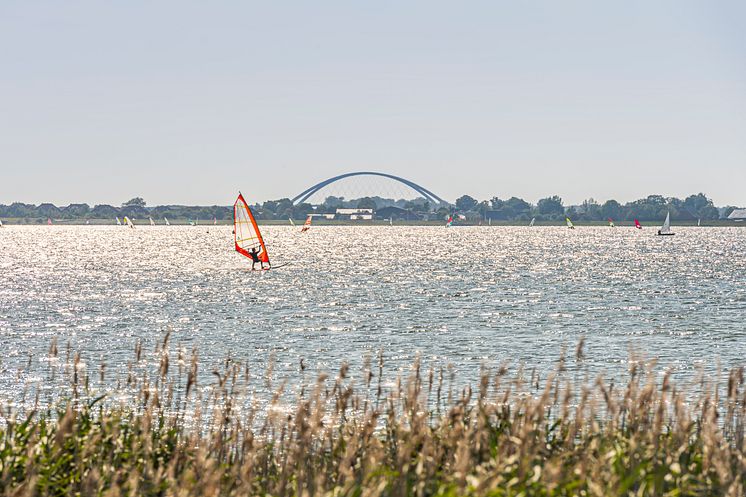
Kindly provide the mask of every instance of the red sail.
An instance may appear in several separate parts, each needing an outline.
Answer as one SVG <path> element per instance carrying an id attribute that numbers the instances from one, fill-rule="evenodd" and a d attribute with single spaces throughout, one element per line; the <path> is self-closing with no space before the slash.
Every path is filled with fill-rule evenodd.
<path id="1" fill-rule="evenodd" d="M 262 262 L 269 263 L 269 257 L 263 239 L 251 210 L 240 192 L 234 206 L 234 232 L 235 250 L 241 254 L 251 259 L 250 251 L 254 249 L 258 251 L 257 258 Z"/>
<path id="2" fill-rule="evenodd" d="M 636 219 L 634 219 L 635 227 L 638 229 L 642 229 L 642 227 L 638 220 Z"/>

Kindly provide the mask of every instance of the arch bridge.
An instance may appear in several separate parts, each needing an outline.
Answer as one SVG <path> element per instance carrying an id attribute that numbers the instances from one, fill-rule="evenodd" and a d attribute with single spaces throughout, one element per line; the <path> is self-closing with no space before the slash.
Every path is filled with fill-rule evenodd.
<path id="1" fill-rule="evenodd" d="M 343 179 L 355 176 L 377 176 L 387 178 L 403 184 L 412 189 L 429 201 L 434 204 L 450 205 L 450 203 L 444 200 L 435 194 L 423 187 L 407 179 L 386 173 L 370 171 L 360 171 L 342 174 L 322 181 L 303 191 L 292 199 L 292 204 L 298 204 L 304 202 L 313 195 L 330 184 Z"/>

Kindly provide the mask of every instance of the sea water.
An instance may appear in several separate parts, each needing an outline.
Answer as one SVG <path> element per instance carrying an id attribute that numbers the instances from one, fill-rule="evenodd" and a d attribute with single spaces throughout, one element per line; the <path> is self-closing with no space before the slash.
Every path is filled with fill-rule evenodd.
<path id="1" fill-rule="evenodd" d="M 345 361 L 355 368 L 367 357 L 383 352 L 388 376 L 408 369 L 419 354 L 425 364 L 450 367 L 458 381 L 474 382 L 482 368 L 529 368 L 545 375 L 556 368 L 563 346 L 570 356 L 581 337 L 585 338 L 583 369 L 586 374 L 613 377 L 626 374 L 630 357 L 645 357 L 687 379 L 700 370 L 710 373 L 746 362 L 746 228 L 674 228 L 676 237 L 657 237 L 654 229 L 591 227 L 487 227 L 315 226 L 305 234 L 289 226 L 262 227 L 273 264 L 291 263 L 273 271 L 250 271 L 250 262 L 234 251 L 230 226 L 163 227 L 57 226 L 7 226 L 0 233 L 0 398 L 18 397 L 28 381 L 54 381 L 34 374 L 33 364 L 46 358 L 51 341 L 78 351 L 90 370 L 104 362 L 108 371 L 125 371 L 138 339 L 149 352 L 170 331 L 172 346 L 198 350 L 204 379 L 228 356 L 246 362 L 253 371 L 262 372 L 272 360 L 274 376 L 295 382 L 301 359 L 309 372 L 334 372 Z"/>

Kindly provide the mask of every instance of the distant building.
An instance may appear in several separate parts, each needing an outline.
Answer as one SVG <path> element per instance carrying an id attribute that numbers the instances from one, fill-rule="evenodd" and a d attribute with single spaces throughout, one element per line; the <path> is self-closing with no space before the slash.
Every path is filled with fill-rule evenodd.
<path id="1" fill-rule="evenodd" d="M 422 216 L 412 211 L 394 206 L 390 206 L 379 209 L 375 212 L 376 218 L 381 219 L 405 220 L 412 221 L 421 220 Z"/>
<path id="2" fill-rule="evenodd" d="M 374 211 L 373 209 L 357 208 L 337 208 L 335 218 L 338 219 L 361 220 L 373 220 Z"/>
<path id="3" fill-rule="evenodd" d="M 730 214 L 727 219 L 729 220 L 733 220 L 740 221 L 746 220 L 746 209 L 734 209 Z"/>

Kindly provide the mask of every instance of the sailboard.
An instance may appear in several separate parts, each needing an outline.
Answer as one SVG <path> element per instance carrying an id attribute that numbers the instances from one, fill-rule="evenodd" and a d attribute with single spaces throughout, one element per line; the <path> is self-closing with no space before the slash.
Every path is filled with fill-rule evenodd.
<path id="1" fill-rule="evenodd" d="M 635 218 L 634 220 L 635 228 L 640 229 L 642 229 L 642 226 L 638 220 L 638 219 Z"/>
<path id="2" fill-rule="evenodd" d="M 253 258 L 250 252 L 255 252 L 259 262 L 263 263 L 270 264 L 268 254 L 262 236 L 252 212 L 241 193 L 240 192 L 234 204 L 234 236 L 235 250 L 242 255 L 253 261 Z"/>
<path id="3" fill-rule="evenodd" d="M 664 222 L 663 226 L 659 229 L 657 234 L 663 236 L 671 236 L 675 234 L 671 231 L 670 224 L 670 212 L 668 212 Z"/>
<path id="4" fill-rule="evenodd" d="M 566 217 L 566 223 L 568 228 L 571 229 L 575 229 L 574 225 L 573 224 L 569 217 Z"/>
<path id="5" fill-rule="evenodd" d="M 215 216 L 213 218 L 213 225 L 217 225 L 217 220 Z"/>
<path id="6" fill-rule="evenodd" d="M 164 221 L 166 226 L 170 226 L 170 223 L 166 217 L 164 217 Z"/>
<path id="7" fill-rule="evenodd" d="M 533 227 L 535 223 L 536 218 L 534 217 L 533 217 L 530 222 L 528 226 L 531 227 Z"/>
<path id="8" fill-rule="evenodd" d="M 132 221 L 126 216 L 125 215 L 124 220 L 127 226 L 134 229 L 135 226 L 134 225 Z"/>
<path id="9" fill-rule="evenodd" d="M 153 221 L 152 217 L 149 217 L 149 221 L 151 226 L 154 226 L 155 224 L 154 219 Z"/>
<path id="10" fill-rule="evenodd" d="M 2 220 L 0 220 L 0 228 L 4 227 L 3 222 L 2 224 Z"/>
<path id="11" fill-rule="evenodd" d="M 51 218 L 48 218 L 47 223 L 48 225 L 52 225 L 53 224 Z"/>
<path id="12" fill-rule="evenodd" d="M 115 217 L 116 223 L 117 225 L 121 226 L 122 224 L 121 220 L 117 217 Z"/>
<path id="13" fill-rule="evenodd" d="M 453 217 L 451 216 L 450 215 L 445 226 L 447 228 L 452 226 L 453 222 Z"/>
<path id="14" fill-rule="evenodd" d="M 312 220 L 312 216 L 310 215 L 309 214 L 304 224 L 301 229 L 301 232 L 305 232 L 309 230 L 311 226 Z"/>
<path id="15" fill-rule="evenodd" d="M 288 222 L 289 221 L 291 226 L 294 227 L 296 227 L 296 225 L 292 218 L 288 218 Z"/>
<path id="16" fill-rule="evenodd" d="M 616 227 L 614 222 L 613 222 L 612 218 L 607 218 L 608 224 L 609 222 L 609 227 Z"/>
<path id="17" fill-rule="evenodd" d="M 701 225 L 701 220 L 702 219 L 698 218 L 697 226 L 700 227 Z"/>

